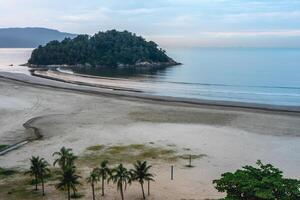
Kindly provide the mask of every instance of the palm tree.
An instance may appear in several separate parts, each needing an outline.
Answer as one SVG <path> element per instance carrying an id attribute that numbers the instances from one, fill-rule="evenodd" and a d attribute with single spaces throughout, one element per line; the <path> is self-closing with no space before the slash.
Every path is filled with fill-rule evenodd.
<path id="1" fill-rule="evenodd" d="M 39 170 L 39 162 L 40 158 L 38 157 L 32 156 L 30 160 L 31 164 L 30 169 L 29 171 L 25 172 L 25 174 L 29 174 L 34 177 L 35 189 L 36 190 L 38 190 L 38 186 Z"/>
<path id="2" fill-rule="evenodd" d="M 49 165 L 47 161 L 43 158 L 41 158 L 40 160 L 39 158 L 38 165 L 38 176 L 41 181 L 42 185 L 42 192 L 43 196 L 45 195 L 44 186 L 44 178 L 48 173 L 49 175 L 50 171 L 48 167 Z"/>
<path id="3" fill-rule="evenodd" d="M 145 199 L 144 184 L 145 181 L 154 181 L 153 176 L 149 171 L 152 166 L 151 165 L 147 165 L 147 161 L 141 162 L 142 161 L 137 161 L 134 165 L 134 169 L 131 170 L 132 174 L 132 179 L 138 181 L 140 183 L 142 191 L 143 199 Z"/>
<path id="4" fill-rule="evenodd" d="M 53 165 L 55 166 L 57 163 L 63 170 L 69 163 L 69 165 L 73 164 L 71 163 L 77 158 L 73 155 L 72 150 L 73 149 L 62 147 L 59 152 L 57 152 L 53 153 L 53 156 L 58 156 L 58 158 L 54 161 Z"/>
<path id="5" fill-rule="evenodd" d="M 56 186 L 57 189 L 61 189 L 63 190 L 67 189 L 68 195 L 68 200 L 70 200 L 70 190 L 72 189 L 75 194 L 76 190 L 77 192 L 76 185 L 80 184 L 78 180 L 81 177 L 76 174 L 76 168 L 75 166 L 71 166 L 67 165 L 68 166 L 65 166 L 64 170 L 62 170 L 59 178 L 59 182 Z"/>
<path id="6" fill-rule="evenodd" d="M 107 179 L 111 172 L 110 168 L 108 166 L 108 162 L 109 161 L 105 160 L 103 161 L 102 161 L 99 168 L 96 168 L 97 173 L 102 182 L 102 196 L 104 196 L 104 181 Z"/>
<path id="7" fill-rule="evenodd" d="M 113 183 L 117 184 L 117 190 L 120 191 L 121 197 L 122 200 L 124 200 L 124 191 L 126 190 L 127 186 L 127 184 L 131 184 L 131 175 L 130 171 L 129 171 L 121 164 L 115 168 L 111 170 L 111 175 L 109 179 L 113 181 Z"/>
<path id="8" fill-rule="evenodd" d="M 90 174 L 88 178 L 87 177 L 87 182 L 91 184 L 92 190 L 93 200 L 95 200 L 95 189 L 94 187 L 96 182 L 99 180 L 97 171 L 95 168 Z"/>

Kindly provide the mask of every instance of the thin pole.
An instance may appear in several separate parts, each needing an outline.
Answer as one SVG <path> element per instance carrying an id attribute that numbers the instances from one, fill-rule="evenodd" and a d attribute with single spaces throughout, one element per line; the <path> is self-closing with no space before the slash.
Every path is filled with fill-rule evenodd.
<path id="1" fill-rule="evenodd" d="M 172 164 L 171 169 L 171 180 L 173 180 L 174 176 L 174 166 Z"/>
<path id="2" fill-rule="evenodd" d="M 192 155 L 190 155 L 189 160 L 189 165 L 191 168 L 192 164 Z"/>

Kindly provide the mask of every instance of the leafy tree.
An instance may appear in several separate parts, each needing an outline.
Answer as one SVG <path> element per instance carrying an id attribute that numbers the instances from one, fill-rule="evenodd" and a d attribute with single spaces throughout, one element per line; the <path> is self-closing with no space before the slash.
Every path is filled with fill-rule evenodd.
<path id="1" fill-rule="evenodd" d="M 121 199 L 124 200 L 124 192 L 126 189 L 128 184 L 131 184 L 131 175 L 130 171 L 129 171 L 121 164 L 116 167 L 117 168 L 112 169 L 110 178 L 108 179 L 113 181 L 113 183 L 117 184 L 117 190 L 120 191 Z"/>
<path id="2" fill-rule="evenodd" d="M 49 165 L 47 161 L 43 158 L 41 158 L 40 160 L 39 158 L 38 165 L 38 176 L 41 181 L 42 185 L 42 192 L 43 196 L 45 195 L 44 184 L 44 179 L 46 175 L 50 173 L 50 171 L 48 167 Z"/>
<path id="3" fill-rule="evenodd" d="M 33 51 L 28 63 L 36 65 L 75 65 L 79 64 L 84 65 L 88 64 L 94 66 L 101 66 L 116 67 L 119 65 L 134 65 L 137 63 L 145 62 L 156 63 L 176 63 L 166 55 L 164 50 L 160 49 L 157 44 L 152 41 L 148 42 L 143 38 L 131 33 L 127 31 L 120 32 L 115 30 L 105 32 L 99 32 L 91 37 L 87 35 L 80 35 L 73 39 L 67 38 L 61 42 L 57 41 L 52 41 L 44 46 L 40 46 Z"/>
<path id="4" fill-rule="evenodd" d="M 53 156 L 58 156 L 58 158 L 54 161 L 53 165 L 55 166 L 57 164 L 60 166 L 62 175 L 70 175 L 71 172 L 76 172 L 76 168 L 74 163 L 77 158 L 72 152 L 72 149 L 68 148 L 62 147 L 59 152 L 57 152 L 53 153 Z M 75 183 L 70 186 L 71 187 L 67 187 L 68 190 L 71 189 L 73 190 L 73 196 L 76 196 L 76 187 L 75 187 L 77 183 L 73 182 Z M 73 170 L 73 171 L 71 170 L 72 168 Z M 69 171 L 66 171 L 67 170 Z"/>
<path id="5" fill-rule="evenodd" d="M 147 163 L 146 161 L 142 162 L 141 161 L 137 161 L 134 165 L 134 169 L 132 171 L 132 179 L 138 181 L 140 183 L 142 191 L 143 199 L 145 199 L 144 184 L 145 181 L 154 181 L 153 176 L 149 171 L 152 166 L 151 165 L 147 165 Z"/>
<path id="6" fill-rule="evenodd" d="M 227 173 L 223 174 L 221 179 L 212 181 L 216 185 L 216 189 L 220 192 L 226 192 L 227 196 L 223 200 L 295 200 L 300 199 L 300 180 L 290 179 L 284 178 L 282 174 L 283 172 L 269 164 L 264 165 L 261 161 L 257 161 L 258 168 L 250 166 L 246 166 L 239 170 L 233 173 Z"/>
<path id="7" fill-rule="evenodd" d="M 70 190 L 72 189 L 74 193 L 74 197 L 77 190 L 76 186 L 80 184 L 78 179 L 81 178 L 80 176 L 76 174 L 76 167 L 74 166 L 67 165 L 60 173 L 59 179 L 59 183 L 56 186 L 57 189 L 66 190 L 67 190 L 68 196 L 68 200 L 70 200 L 71 196 L 70 195 Z"/>
<path id="8" fill-rule="evenodd" d="M 94 169 L 90 174 L 88 178 L 87 177 L 87 182 L 91 184 L 92 190 L 92 192 L 93 200 L 95 200 L 95 183 L 99 180 L 98 175 L 96 169 Z"/>
<path id="9" fill-rule="evenodd" d="M 36 191 L 38 188 L 38 183 L 41 182 L 42 184 L 42 192 L 43 196 L 45 195 L 44 186 L 44 179 L 47 174 L 51 172 L 50 171 L 48 167 L 49 165 L 47 161 L 43 158 L 32 156 L 30 160 L 31 163 L 30 170 L 24 174 L 29 174 L 34 177 L 35 189 Z"/>
<path id="10" fill-rule="evenodd" d="M 102 196 L 104 196 L 104 181 L 107 180 L 109 175 L 110 175 L 111 171 L 109 167 L 108 166 L 108 162 L 109 161 L 106 160 L 102 161 L 99 168 L 96 168 L 96 171 L 98 175 L 99 179 L 101 179 L 102 185 L 101 190 L 102 188 Z"/>
<path id="11" fill-rule="evenodd" d="M 25 174 L 29 174 L 34 177 L 35 189 L 36 190 L 38 190 L 39 174 L 39 164 L 40 158 L 38 157 L 32 156 L 30 160 L 31 164 L 30 166 L 30 170 L 25 173 Z"/>
<path id="12" fill-rule="evenodd" d="M 72 150 L 73 149 L 62 147 L 59 152 L 57 152 L 53 153 L 53 156 L 58 156 L 57 160 L 56 158 L 53 164 L 55 166 L 57 163 L 62 169 L 66 168 L 64 167 L 68 165 L 73 165 L 74 160 L 75 162 L 76 156 L 73 155 Z"/>

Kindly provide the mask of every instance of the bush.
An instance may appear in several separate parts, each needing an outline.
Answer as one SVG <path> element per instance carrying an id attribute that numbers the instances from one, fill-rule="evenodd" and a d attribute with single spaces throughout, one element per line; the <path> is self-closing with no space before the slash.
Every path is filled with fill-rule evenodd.
<path id="1" fill-rule="evenodd" d="M 216 189 L 220 192 L 226 192 L 227 196 L 223 200 L 300 200 L 300 181 L 295 179 L 290 179 L 284 178 L 281 171 L 270 164 L 264 165 L 261 161 L 257 161 L 258 168 L 250 166 L 246 166 L 239 170 L 233 173 L 227 173 L 223 174 L 221 179 L 212 181 L 216 185 Z"/>

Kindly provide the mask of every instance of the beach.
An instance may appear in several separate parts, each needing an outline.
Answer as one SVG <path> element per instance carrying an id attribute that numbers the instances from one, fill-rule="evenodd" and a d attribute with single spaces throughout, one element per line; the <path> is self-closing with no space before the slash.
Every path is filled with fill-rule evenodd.
<path id="1" fill-rule="evenodd" d="M 131 92 L 124 88 L 91 87 L 86 85 L 74 84 L 19 74 L 0 72 L 1 116 L 0 144 L 6 144 L 10 145 L 23 140 L 29 140 L 29 143 L 0 157 L 1 167 L 16 168 L 23 170 L 29 167 L 29 160 L 32 155 L 44 157 L 51 163 L 53 160 L 52 153 L 64 146 L 72 148 L 75 154 L 83 159 L 87 158 L 88 148 L 99 145 L 110 147 L 118 145 L 142 145 L 146 148 L 159 148 L 170 150 L 178 155 L 196 155 L 193 161 L 194 168 L 185 167 L 187 160 L 179 159 L 175 161 L 167 159 L 150 159 L 149 162 L 154 165 L 153 172 L 156 176 L 156 182 L 151 184 L 152 192 L 150 199 L 216 199 L 225 195 L 215 191 L 212 181 L 220 177 L 222 173 L 235 170 L 247 164 L 252 165 L 259 159 L 266 163 L 270 163 L 283 170 L 286 177 L 299 178 L 298 168 L 300 161 L 298 154 L 300 150 L 300 114 L 295 110 L 288 112 L 278 109 L 256 109 L 238 104 L 234 106 L 199 102 L 189 102 L 165 98 L 151 97 L 138 92 Z M 139 199 L 140 189 L 136 184 L 128 189 L 125 195 L 127 199 Z M 89 172 L 94 163 L 90 159 L 78 165 L 83 176 Z M 47 199 L 64 199 L 63 195 L 55 191 L 54 187 L 50 185 L 46 188 L 52 192 L 47 195 Z M 30 127 L 36 127 L 43 138 L 35 140 L 31 131 L 26 130 L 23 125 L 27 122 Z M 117 198 L 116 188 L 110 184 L 107 199 Z M 85 193 L 87 199 L 91 196 L 89 186 L 85 184 L 79 190 Z M 170 168 L 173 164 L 175 168 L 174 180 L 170 181 Z M 5 192 L 0 191 L 0 195 L 4 195 L 9 199 Z M 129 161 L 126 166 L 131 166 Z"/>

